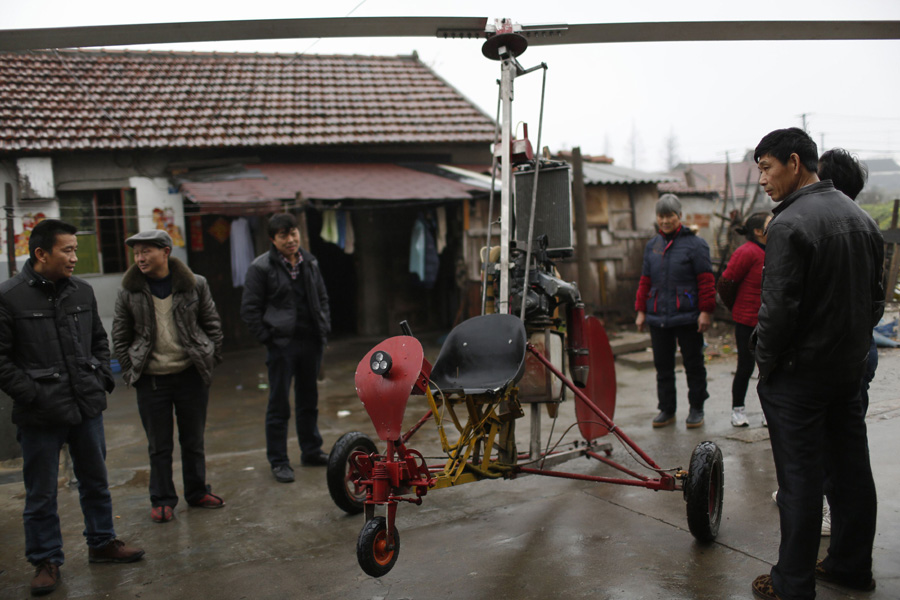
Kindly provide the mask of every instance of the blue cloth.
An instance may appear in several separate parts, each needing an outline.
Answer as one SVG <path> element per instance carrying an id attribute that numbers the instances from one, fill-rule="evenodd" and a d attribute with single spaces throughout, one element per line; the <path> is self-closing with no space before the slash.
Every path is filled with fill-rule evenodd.
<path id="1" fill-rule="evenodd" d="M 207 494 L 204 438 L 208 401 L 208 388 L 196 368 L 192 366 L 179 373 L 167 375 L 142 375 L 135 383 L 139 414 L 148 439 L 150 466 L 150 494 L 152 506 L 169 506 L 173 508 L 178 504 L 178 497 L 173 479 L 173 411 L 177 420 L 185 497 L 189 504 L 199 501 Z"/>
<path id="2" fill-rule="evenodd" d="M 323 347 L 318 338 L 313 336 L 308 338 L 293 338 L 285 348 L 269 343 L 266 363 L 268 367 L 269 397 L 265 423 L 268 460 L 272 466 L 289 465 L 287 446 L 288 428 L 291 411 L 289 397 L 292 377 L 294 379 L 295 403 L 295 424 L 302 456 L 312 455 L 321 450 L 323 441 L 317 426 L 318 404 L 317 378 L 322 358 Z"/>
<path id="3" fill-rule="evenodd" d="M 85 525 L 83 533 L 90 548 L 100 549 L 115 537 L 111 502 L 105 462 L 106 448 L 102 414 L 91 418 L 85 417 L 80 424 L 67 426 L 20 426 L 16 434 L 22 448 L 24 478 L 26 490 L 24 517 L 26 545 L 26 558 L 34 565 L 47 561 L 60 565 L 64 563 L 63 543 L 57 507 L 57 500 L 60 452 L 63 444 L 68 442 L 74 473 L 78 481 L 79 496 Z"/>
<path id="4" fill-rule="evenodd" d="M 410 253 L 409 270 L 414 279 L 414 283 L 428 289 L 432 289 L 437 280 L 440 259 L 438 254 L 435 233 L 435 226 L 433 222 L 427 219 L 424 215 L 420 214 L 414 223 L 410 245 Z"/>

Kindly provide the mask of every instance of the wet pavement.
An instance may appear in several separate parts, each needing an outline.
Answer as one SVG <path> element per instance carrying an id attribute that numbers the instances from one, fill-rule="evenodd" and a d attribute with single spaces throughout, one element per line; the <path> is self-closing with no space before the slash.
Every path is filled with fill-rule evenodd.
<path id="1" fill-rule="evenodd" d="M 724 514 L 718 539 L 708 546 L 696 542 L 688 530 L 682 493 L 532 476 L 506 481 L 485 481 L 427 493 L 422 506 L 403 504 L 399 507 L 400 557 L 394 569 L 379 580 L 363 574 L 356 561 L 356 539 L 365 519 L 360 515 L 348 516 L 335 506 L 328 495 L 324 468 L 301 467 L 295 436 L 289 444 L 297 479 L 293 484 L 276 483 L 266 463 L 263 424 L 266 401 L 264 351 L 257 349 L 229 354 L 216 373 L 211 394 L 206 443 L 209 482 L 228 504 L 221 510 L 190 508 L 181 500 L 173 522 L 158 525 L 150 520 L 146 442 L 131 389 L 120 385 L 112 395 L 105 416 L 110 480 L 118 536 L 147 550 L 145 560 L 129 565 L 88 565 L 77 491 L 61 479 L 59 501 L 66 554 L 62 585 L 50 598 L 233 599 L 302 598 L 388 600 L 512 598 L 673 599 L 751 599 L 750 582 L 777 559 L 778 511 L 770 496 L 776 485 L 769 444 L 754 390 L 747 394 L 751 428 L 737 429 L 730 425 L 730 389 L 735 357 L 718 357 L 708 365 L 710 398 L 703 428 L 686 430 L 686 395 L 683 374 L 679 374 L 680 405 L 677 425 L 654 431 L 648 422 L 655 414 L 655 373 L 617 365 L 619 389 L 615 421 L 658 465 L 686 467 L 694 446 L 704 440 L 713 440 L 723 449 L 725 470 Z M 900 350 L 882 350 L 867 422 L 880 502 L 874 558 L 878 589 L 872 593 L 854 593 L 820 582 L 817 598 L 900 599 L 900 443 L 894 427 L 900 426 Z M 325 379 L 320 385 L 320 426 L 327 450 L 345 432 L 360 430 L 378 439 L 353 389 L 353 375 L 358 361 L 378 339 L 333 341 L 326 355 Z M 15 462 L 0 469 L 0 599 L 27 598 L 32 569 L 25 560 L 21 515 L 25 492 Z M 409 444 L 433 457 L 439 448 L 435 426 L 427 423 Z M 571 400 L 563 406 L 556 426 L 543 414 L 542 429 L 556 439 L 574 420 Z M 577 473 L 612 475 L 606 466 L 578 458 L 562 466 Z M 409 403 L 406 423 L 413 424 L 424 412 L 425 398 L 415 396 Z M 528 414 L 518 424 L 520 450 L 527 446 Z M 635 465 L 618 444 L 612 456 L 629 466 Z M 427 343 L 425 356 L 436 359 L 437 344 Z"/>

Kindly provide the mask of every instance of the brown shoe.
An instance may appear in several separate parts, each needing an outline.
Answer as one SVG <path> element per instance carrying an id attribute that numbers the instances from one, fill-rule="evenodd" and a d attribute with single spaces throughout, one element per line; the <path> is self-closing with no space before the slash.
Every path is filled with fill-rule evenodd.
<path id="1" fill-rule="evenodd" d="M 752 589 L 754 596 L 763 600 L 780 600 L 775 591 L 772 579 L 770 575 L 767 574 L 758 576 L 752 583 Z"/>
<path id="2" fill-rule="evenodd" d="M 45 561 L 37 565 L 34 577 L 31 581 L 31 594 L 34 596 L 46 595 L 54 591 L 57 587 L 61 578 L 59 565 Z"/>
<path id="3" fill-rule="evenodd" d="M 128 563 L 140 560 L 145 554 L 145 550 L 127 546 L 121 540 L 113 539 L 108 544 L 99 549 L 89 548 L 89 562 L 94 563 Z"/>
<path id="4" fill-rule="evenodd" d="M 875 590 L 876 586 L 876 581 L 871 576 L 867 581 L 863 581 L 846 576 L 836 574 L 823 568 L 823 560 L 817 560 L 815 571 L 815 577 L 820 580 L 839 585 L 843 587 L 866 592 Z"/>

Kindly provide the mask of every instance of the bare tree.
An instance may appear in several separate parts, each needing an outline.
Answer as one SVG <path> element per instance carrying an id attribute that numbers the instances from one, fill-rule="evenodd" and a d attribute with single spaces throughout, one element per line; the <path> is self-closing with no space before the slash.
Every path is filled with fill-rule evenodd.
<path id="1" fill-rule="evenodd" d="M 639 134 L 633 120 L 632 123 L 632 128 L 630 137 L 627 146 L 627 150 L 631 158 L 631 168 L 636 169 L 640 158 L 642 158 L 642 146 Z"/>
<path id="2" fill-rule="evenodd" d="M 672 127 L 665 141 L 664 155 L 666 166 L 669 171 L 673 170 L 680 162 L 678 146 L 678 138 Z"/>

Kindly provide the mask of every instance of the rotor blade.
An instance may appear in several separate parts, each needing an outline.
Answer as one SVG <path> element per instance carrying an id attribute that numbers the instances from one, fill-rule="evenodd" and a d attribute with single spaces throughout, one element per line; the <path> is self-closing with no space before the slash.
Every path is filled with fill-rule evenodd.
<path id="1" fill-rule="evenodd" d="M 0 51 L 11 51 L 59 48 L 216 41 L 309 38 L 374 37 L 428 37 L 443 36 L 442 31 L 453 31 L 452 37 L 484 37 L 487 19 L 480 17 L 344 17 L 338 18 L 283 19 L 139 24 L 29 29 L 0 30 Z"/>
<path id="2" fill-rule="evenodd" d="M 692 22 L 621 23 L 523 26 L 521 33 L 527 37 L 530 45 L 594 43 L 699 41 L 742 41 L 805 40 L 871 40 L 900 39 L 900 21 L 726 21 Z"/>

